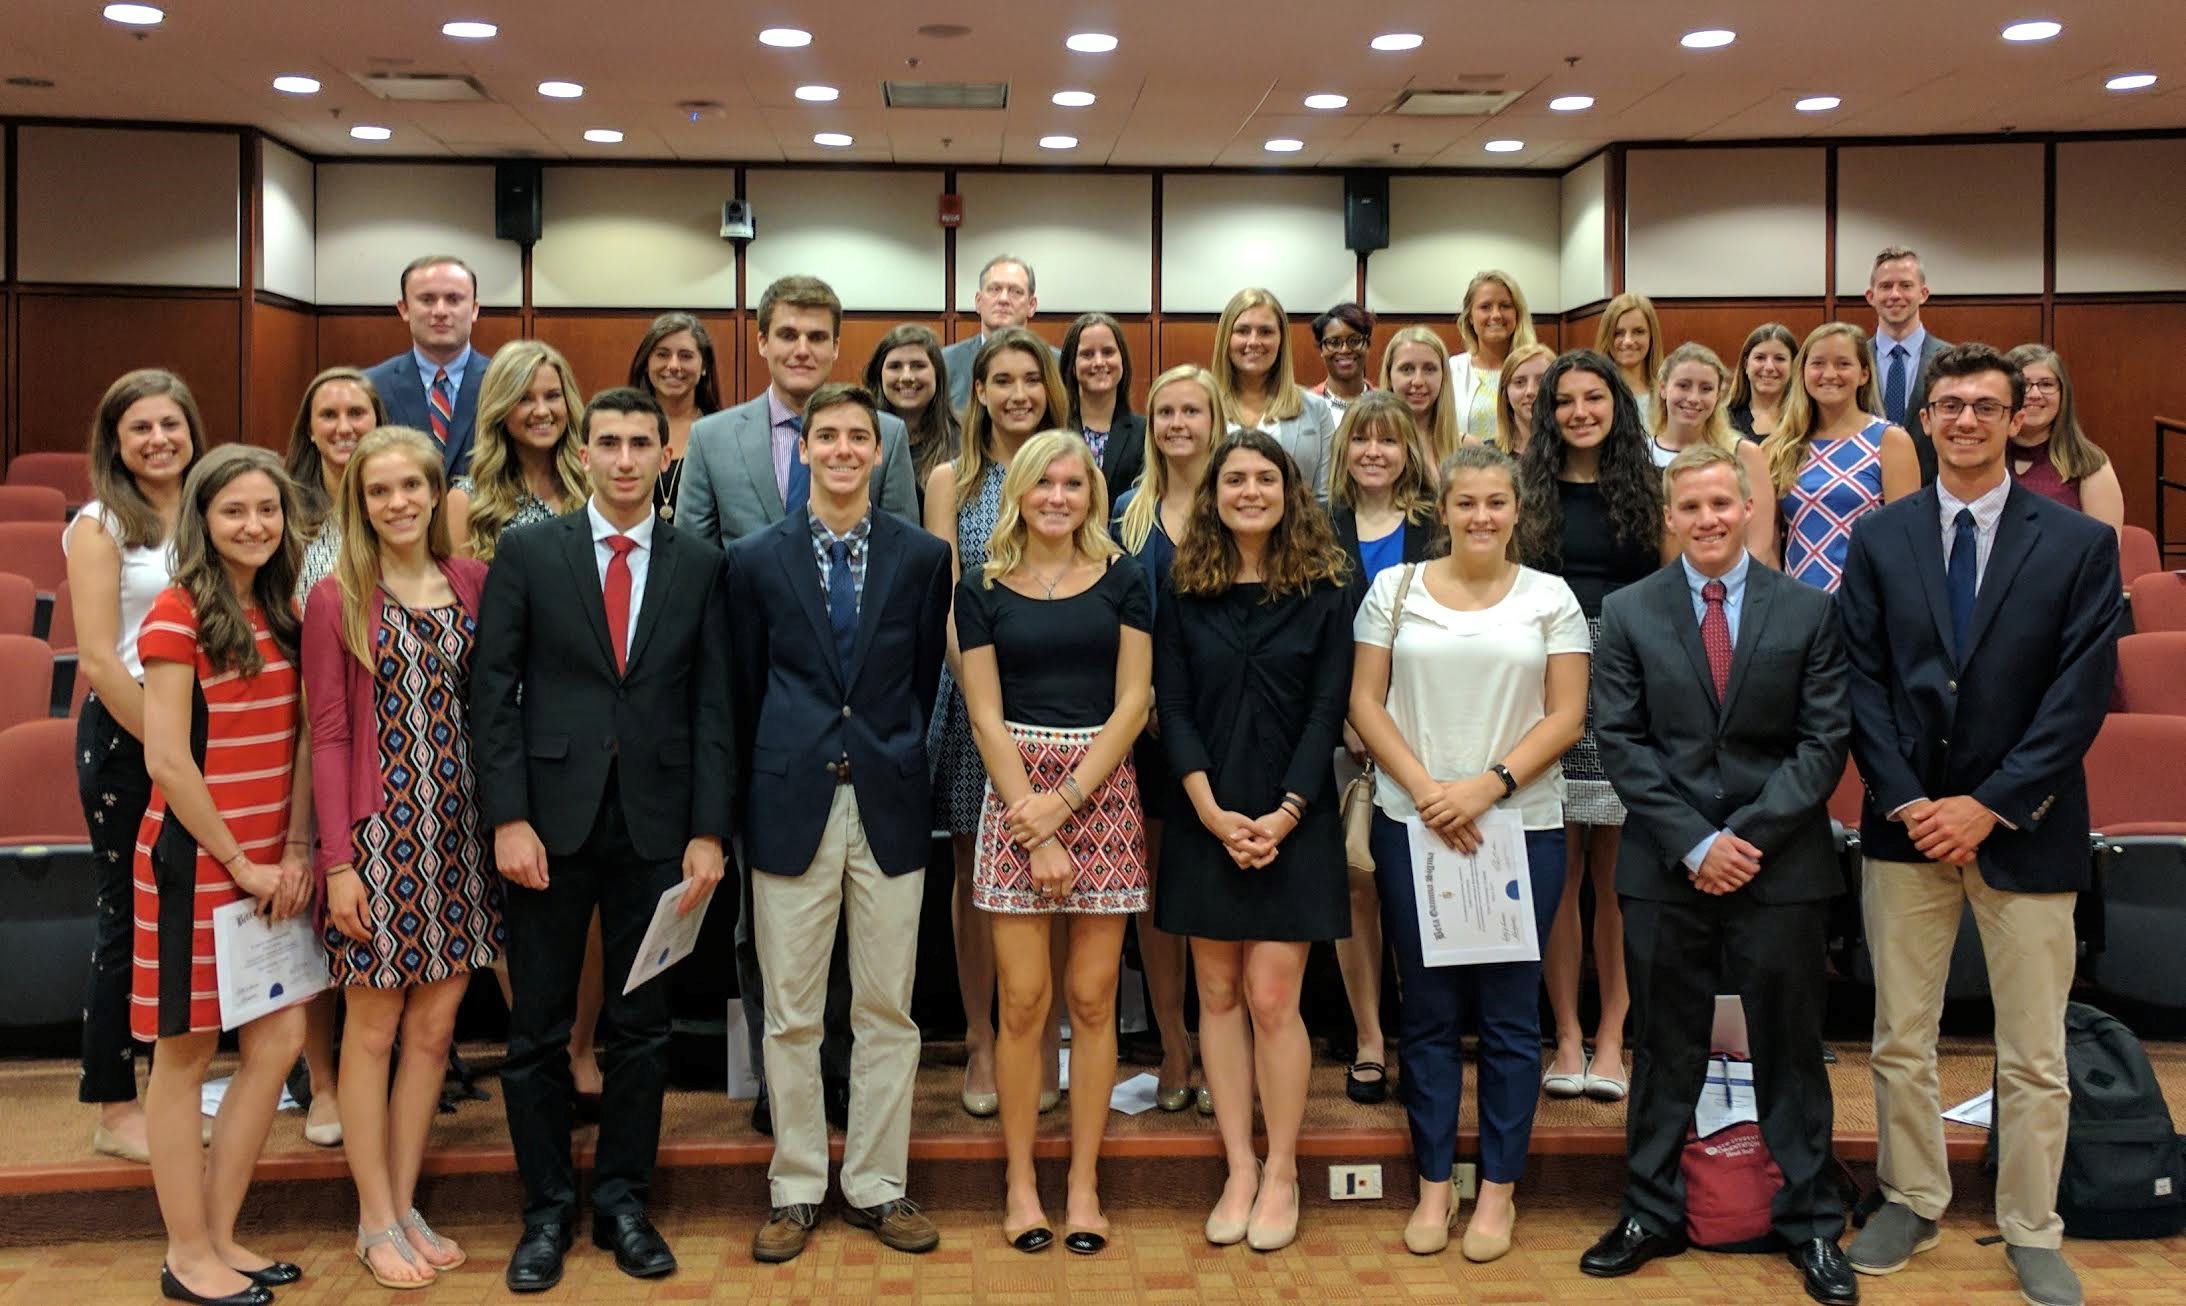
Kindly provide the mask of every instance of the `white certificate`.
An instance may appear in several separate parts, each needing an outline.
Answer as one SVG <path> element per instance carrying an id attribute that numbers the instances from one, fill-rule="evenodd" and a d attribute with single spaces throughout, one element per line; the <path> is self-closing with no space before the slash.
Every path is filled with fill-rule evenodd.
<path id="1" fill-rule="evenodd" d="M 325 946 L 307 912 L 276 923 L 259 915 L 260 901 L 248 897 L 213 910 L 212 917 L 219 1003 L 223 1030 L 229 1030 L 304 1000 L 332 985 Z"/>
<path id="2" fill-rule="evenodd" d="M 1482 837 L 1481 846 L 1470 856 L 1453 849 L 1416 817 L 1407 822 L 1423 961 L 1426 967 L 1539 960 L 1540 954 L 1532 902 L 1531 878 L 1522 820 L 1515 811 L 1495 807 L 1474 822 Z"/>
<path id="3" fill-rule="evenodd" d="M 686 915 L 677 915 L 677 909 L 690 882 L 680 880 L 661 895 L 622 992 L 626 995 L 671 967 L 694 950 L 705 915 L 713 900 L 711 896 L 697 909 Z"/>

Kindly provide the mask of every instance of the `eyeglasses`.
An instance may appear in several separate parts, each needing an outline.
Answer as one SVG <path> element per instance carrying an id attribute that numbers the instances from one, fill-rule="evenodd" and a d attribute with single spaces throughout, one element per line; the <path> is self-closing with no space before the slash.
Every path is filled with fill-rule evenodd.
<path id="1" fill-rule="evenodd" d="M 1371 343 L 1367 337 L 1356 335 L 1329 336 L 1318 343 L 1318 348 L 1324 353 L 1356 354 L 1365 352 Z"/>
<path id="2" fill-rule="evenodd" d="M 2026 393 L 2061 394 L 2062 384 L 2054 378 L 2044 379 L 2028 380 L 2025 384 Z"/>
<path id="3" fill-rule="evenodd" d="M 1955 422 L 1970 409 L 1983 424 L 1996 423 L 2012 411 L 2010 405 L 1989 397 L 1970 402 L 1956 398 L 1945 398 L 1932 401 L 1928 406 L 1928 411 L 1934 418 L 1943 423 Z"/>

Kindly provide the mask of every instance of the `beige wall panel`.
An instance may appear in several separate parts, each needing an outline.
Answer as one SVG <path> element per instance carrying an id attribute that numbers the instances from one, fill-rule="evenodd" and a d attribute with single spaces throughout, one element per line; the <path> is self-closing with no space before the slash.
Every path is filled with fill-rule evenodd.
<path id="1" fill-rule="evenodd" d="M 1338 175 L 1189 174 L 1163 180 L 1162 305 L 1165 312 L 1216 314 L 1239 289 L 1257 285 L 1271 290 L 1292 317 L 1308 319 L 1333 303 L 1353 298 L 1356 291 L 1356 256 L 1344 246 L 1343 183 Z"/>
<path id="2" fill-rule="evenodd" d="M 316 253 L 315 168 L 311 161 L 273 141 L 263 141 L 261 152 L 263 191 L 261 222 L 263 256 L 257 275 L 257 287 L 306 302 L 316 302 Z"/>
<path id="3" fill-rule="evenodd" d="M 1635 150 L 1626 154 L 1626 287 L 1653 297 L 1702 297 L 1820 295 L 1825 290 L 1826 218 L 1826 152 L 1821 148 Z"/>
<path id="4" fill-rule="evenodd" d="M 1560 297 L 1535 301 L 1533 306 L 1542 311 L 1559 311 L 1604 299 L 1608 294 L 1606 250 L 1606 155 L 1599 154 L 1560 178 Z"/>
<path id="5" fill-rule="evenodd" d="M 400 272 L 412 259 L 429 254 L 449 254 L 465 260 L 478 273 L 481 304 L 507 308 L 521 303 L 521 265 L 518 245 L 494 238 L 494 171 L 490 165 L 327 164 L 318 168 L 317 300 L 324 305 L 393 305 L 399 297 Z"/>
<path id="6" fill-rule="evenodd" d="M 1369 262 L 1368 305 L 1375 313 L 1454 315 L 1460 310 L 1466 283 L 1480 270 L 1497 267 L 1516 278 L 1534 311 L 1553 312 L 1560 301 L 1561 224 L 1559 183 L 1556 178 L 1448 177 L 1397 177 L 1390 182 L 1390 248 L 1373 253 Z"/>
<path id="7" fill-rule="evenodd" d="M 943 230 L 938 223 L 936 201 L 943 188 L 941 172 L 882 172 L 750 169 L 745 191 L 752 205 L 757 234 L 747 254 L 746 296 L 752 307 L 771 280 L 793 274 L 816 275 L 829 283 L 848 310 L 941 310 L 945 296 Z"/>
<path id="8" fill-rule="evenodd" d="M 1928 283 L 1937 295 L 2036 294 L 2042 290 L 2042 146 L 2034 143 L 1844 147 L 1838 155 L 1837 293 L 1856 296 L 1865 291 L 1875 252 L 1894 244 L 1919 252 Z"/>
<path id="9" fill-rule="evenodd" d="M 2128 293 L 2186 289 L 2186 237 L 2182 237 L 2181 215 L 2186 213 L 2186 139 L 2064 142 L 2057 146 L 2056 223 L 2056 290 L 2067 293 L 2088 292 Z"/>
<path id="10" fill-rule="evenodd" d="M 240 283 L 240 144 L 234 133 L 25 126 L 18 132 L 18 274 L 23 281 L 236 288 Z"/>
<path id="11" fill-rule="evenodd" d="M 1034 269 L 1041 313 L 1104 311 L 1115 313 L 1145 313 L 1152 307 L 1152 178 L 1147 175 L 1114 174 L 960 173 L 957 187 L 964 198 L 964 220 L 958 235 L 956 302 L 960 310 L 970 310 L 980 268 L 990 257 L 1007 252 L 1028 261 Z"/>
<path id="12" fill-rule="evenodd" d="M 735 246 L 719 237 L 721 204 L 735 195 L 733 169 L 566 168 L 545 168 L 542 178 L 544 232 L 533 253 L 533 297 L 536 308 L 629 307 L 734 308 L 735 299 Z"/>

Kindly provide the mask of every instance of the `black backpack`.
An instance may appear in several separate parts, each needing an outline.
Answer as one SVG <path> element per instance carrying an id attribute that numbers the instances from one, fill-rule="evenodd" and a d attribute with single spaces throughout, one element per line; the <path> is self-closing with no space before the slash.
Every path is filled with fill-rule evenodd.
<path id="1" fill-rule="evenodd" d="M 2091 1239 L 2156 1239 L 2186 1231 L 2186 1140 L 2178 1135 L 2160 1086 L 2139 1040 L 2121 1021 L 2090 1005 L 2070 1002 L 2065 1015 L 2067 1068 L 2071 1096 L 2067 1143 L 2056 1203 L 2067 1236 Z M 1998 1132 L 2004 1123 L 1999 1112 L 1990 1136 L 1988 1166 L 1993 1171 Z"/>

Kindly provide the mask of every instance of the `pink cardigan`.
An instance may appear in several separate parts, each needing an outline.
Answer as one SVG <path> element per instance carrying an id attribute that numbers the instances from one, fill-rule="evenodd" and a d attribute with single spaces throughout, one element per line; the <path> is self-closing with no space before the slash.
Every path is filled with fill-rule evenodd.
<path id="1" fill-rule="evenodd" d="M 342 598 L 337 577 L 330 576 L 315 586 L 308 597 L 303 626 L 302 673 L 310 720 L 316 851 L 315 864 L 322 891 L 327 870 L 356 860 L 353 832 L 355 822 L 382 809 L 386 790 L 376 743 L 375 671 L 352 655 L 342 639 Z M 438 563 L 460 606 L 476 620 L 487 566 L 471 558 L 449 558 Z M 377 604 L 369 618 L 368 641 L 375 648 L 382 624 Z"/>

